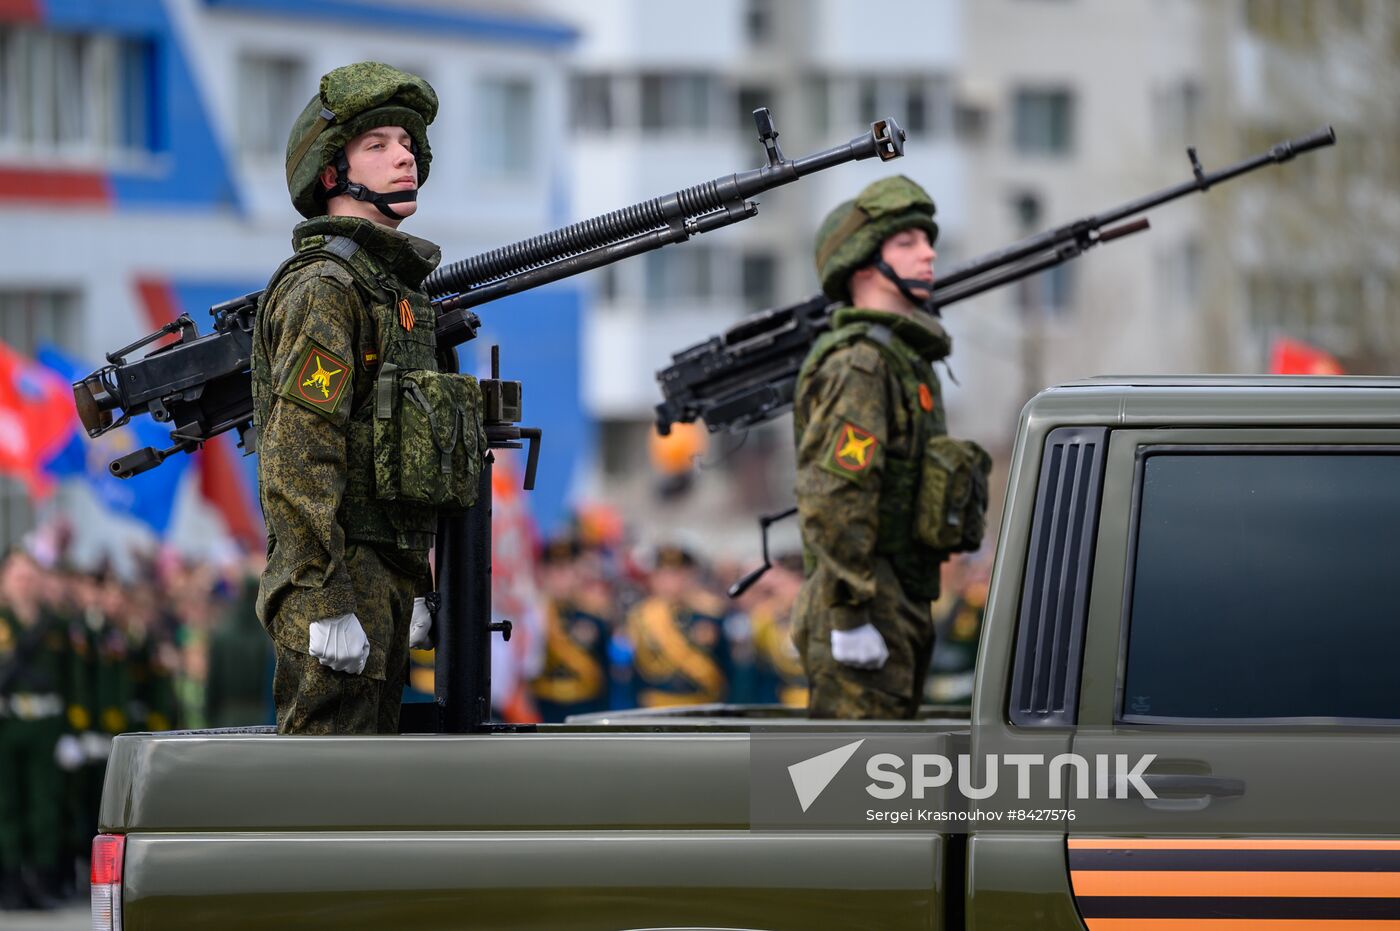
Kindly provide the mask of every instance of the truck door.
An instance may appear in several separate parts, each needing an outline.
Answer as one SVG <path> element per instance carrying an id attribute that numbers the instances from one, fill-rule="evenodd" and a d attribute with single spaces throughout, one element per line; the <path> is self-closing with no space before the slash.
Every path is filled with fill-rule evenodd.
<path id="1" fill-rule="evenodd" d="M 1080 913 L 1089 929 L 1400 927 L 1400 807 L 1393 802 L 1400 766 L 1400 472 L 1400 431 L 1364 429 L 1126 429 L 1110 433 L 1086 631 L 1075 753 L 1090 761 L 1107 754 L 1110 798 L 1081 802 L 1066 841 L 1071 884 Z M 1149 755 L 1139 779 L 1156 798 L 1148 798 L 1131 779 L 1117 780 Z"/>

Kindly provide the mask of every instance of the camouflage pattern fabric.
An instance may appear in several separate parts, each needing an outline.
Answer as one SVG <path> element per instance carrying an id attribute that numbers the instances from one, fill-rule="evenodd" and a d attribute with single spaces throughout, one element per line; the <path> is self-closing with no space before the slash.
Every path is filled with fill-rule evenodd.
<path id="1" fill-rule="evenodd" d="M 936 595 L 940 555 L 916 544 L 912 538 L 914 493 L 925 437 L 946 433 L 940 387 L 930 361 L 948 354 L 949 340 L 934 318 L 843 308 L 834 316 L 832 333 L 817 343 L 799 375 L 794 410 L 797 456 L 796 492 L 807 573 L 796 605 L 793 637 L 812 685 L 808 712 L 814 717 L 912 717 L 916 712 L 934 636 L 929 604 Z M 871 622 L 884 638 L 891 656 L 880 670 L 860 670 L 836 662 L 830 655 L 830 631 L 854 629 Z M 878 324 L 888 333 L 885 346 L 863 335 Z"/>
<path id="2" fill-rule="evenodd" d="M 938 227 L 934 220 L 935 206 L 931 196 L 920 186 L 903 175 L 873 181 L 852 200 L 844 202 L 831 211 L 820 226 L 816 240 L 815 263 L 823 292 L 833 300 L 850 301 L 848 279 L 853 272 L 870 261 L 886 238 L 903 229 L 918 228 L 927 231 L 931 244 L 937 239 Z"/>
<path id="3" fill-rule="evenodd" d="M 432 510 L 376 500 L 372 440 L 375 374 L 381 364 L 392 363 L 406 369 L 437 369 L 432 311 L 418 286 L 441 256 L 436 246 L 363 219 L 319 218 L 299 225 L 293 235 L 298 254 L 275 276 L 256 317 L 252 369 L 255 422 L 259 431 L 259 491 L 270 542 L 257 605 L 258 616 L 279 647 L 276 683 L 279 729 L 289 732 L 317 717 L 304 711 L 290 688 L 297 678 L 290 653 L 307 654 L 311 622 L 353 612 L 358 615 L 372 646 L 363 677 L 381 683 L 394 676 L 402 681 L 403 648 L 413 596 L 426 594 L 432 585 L 426 556 L 435 519 Z M 378 585 L 409 592 L 407 601 L 395 600 L 386 611 L 365 611 L 348 555 L 354 543 L 379 549 L 384 559 Z M 329 236 L 345 236 L 360 244 L 354 271 L 322 249 Z M 409 332 L 402 324 L 396 304 L 407 299 L 426 316 Z M 307 688 L 321 689 L 325 680 L 312 661 L 304 678 Z M 372 268 L 381 287 L 367 288 L 361 268 Z M 379 711 L 360 713 L 375 721 Z"/>
<path id="4" fill-rule="evenodd" d="M 309 735 L 398 733 L 400 705 L 408 668 L 408 631 L 414 597 L 431 582 L 399 565 L 392 556 L 368 546 L 348 545 L 344 558 L 352 582 L 355 611 L 370 640 L 372 657 L 381 657 L 373 672 L 367 667 L 363 676 L 332 671 L 302 649 L 291 649 L 277 642 L 274 687 L 278 733 Z"/>
<path id="5" fill-rule="evenodd" d="M 419 188 L 427 180 L 432 159 L 426 128 L 436 116 L 439 99 L 425 80 L 378 62 L 365 61 L 335 69 L 322 77 L 318 94 L 310 100 L 295 122 L 289 137 L 286 158 L 286 177 L 293 204 L 304 217 L 312 218 L 326 213 L 324 189 L 317 178 L 349 141 L 361 133 L 380 126 L 402 126 L 413 138 Z M 325 120 L 323 110 L 333 114 L 333 121 Z"/>

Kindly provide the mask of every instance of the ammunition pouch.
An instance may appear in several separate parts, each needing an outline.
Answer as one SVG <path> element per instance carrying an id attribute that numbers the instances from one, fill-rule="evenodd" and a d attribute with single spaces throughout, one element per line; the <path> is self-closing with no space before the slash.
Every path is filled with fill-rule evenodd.
<path id="1" fill-rule="evenodd" d="M 981 544 L 985 530 L 985 516 L 988 503 L 988 478 L 991 466 L 991 456 L 975 442 L 940 435 L 929 438 L 925 444 L 914 516 L 913 532 L 916 539 L 928 547 L 947 553 L 975 551 Z"/>
<path id="2" fill-rule="evenodd" d="M 440 510 L 461 510 L 474 505 L 487 442 L 481 421 L 482 395 L 475 377 L 424 370 L 404 370 L 388 362 L 382 366 L 375 385 L 375 409 L 372 432 L 375 494 L 379 500 L 423 505 Z"/>

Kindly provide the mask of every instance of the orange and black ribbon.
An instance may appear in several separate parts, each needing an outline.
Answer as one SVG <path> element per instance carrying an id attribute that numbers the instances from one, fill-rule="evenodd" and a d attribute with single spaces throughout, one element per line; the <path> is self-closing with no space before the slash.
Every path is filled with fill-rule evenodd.
<path id="1" fill-rule="evenodd" d="M 1400 841 L 1363 839 L 1206 838 L 1070 838 L 1068 854 L 1075 901 L 1090 931 L 1124 931 L 1146 927 L 1163 931 L 1221 931 L 1250 928 L 1299 929 L 1400 929 Z"/>
<path id="2" fill-rule="evenodd" d="M 410 331 L 414 328 L 415 320 L 414 316 L 409 300 L 405 298 L 400 300 L 398 304 L 399 318 L 401 324 L 405 330 Z"/>

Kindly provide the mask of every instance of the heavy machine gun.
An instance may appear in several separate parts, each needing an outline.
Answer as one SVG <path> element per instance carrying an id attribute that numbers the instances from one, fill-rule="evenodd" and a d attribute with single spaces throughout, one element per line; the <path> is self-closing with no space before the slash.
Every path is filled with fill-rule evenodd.
<path id="1" fill-rule="evenodd" d="M 798 303 L 759 312 L 738 322 L 722 334 L 673 355 L 672 364 L 656 374 L 664 400 L 656 408 L 657 430 L 665 436 L 673 423 L 703 420 L 710 432 L 738 432 L 777 417 L 792 407 L 799 368 L 816 338 L 829 329 L 835 305 L 819 293 Z M 1211 173 L 1204 172 L 1194 147 L 1186 149 L 1193 172 L 1193 179 L 1025 239 L 972 260 L 939 277 L 931 293 L 931 308 L 935 313 L 952 304 L 1072 260 L 1094 246 L 1150 228 L 1148 218 L 1137 216 L 1159 205 L 1211 187 L 1264 166 L 1286 162 L 1299 154 L 1335 143 L 1334 131 L 1329 126 L 1305 136 L 1276 144 L 1264 153 Z"/>
<path id="2" fill-rule="evenodd" d="M 769 109 L 753 112 L 766 163 L 478 255 L 436 270 L 423 284 L 437 311 L 436 337 L 442 369 L 456 371 L 456 347 L 476 337 L 481 320 L 470 308 L 752 218 L 759 210 L 752 197 L 811 174 L 849 162 L 873 158 L 887 161 L 903 156 L 905 133 L 893 118 L 882 119 L 848 142 L 795 160 L 784 157 Z M 108 364 L 73 385 L 76 406 L 87 434 L 95 438 L 144 413 L 173 426 L 169 449 L 142 448 L 110 463 L 112 474 L 125 478 L 155 467 L 172 455 L 197 449 L 221 433 L 236 429 L 245 455 L 256 450 L 250 371 L 254 322 L 261 290 L 213 306 L 214 330 L 202 336 L 188 314 L 106 357 Z M 436 577 L 442 603 L 437 622 L 436 701 L 431 719 L 404 724 L 408 728 L 458 732 L 484 729 L 489 716 L 489 634 L 496 629 L 509 638 L 509 622 L 490 624 L 490 456 L 486 458 L 477 505 L 465 512 L 440 518 L 436 549 Z M 498 354 L 493 347 L 492 377 L 482 380 L 487 438 L 493 450 L 530 444 L 524 487 L 532 488 L 541 432 L 520 425 L 522 385 L 500 379 Z M 172 334 L 179 337 L 131 360 L 133 353 Z"/>

